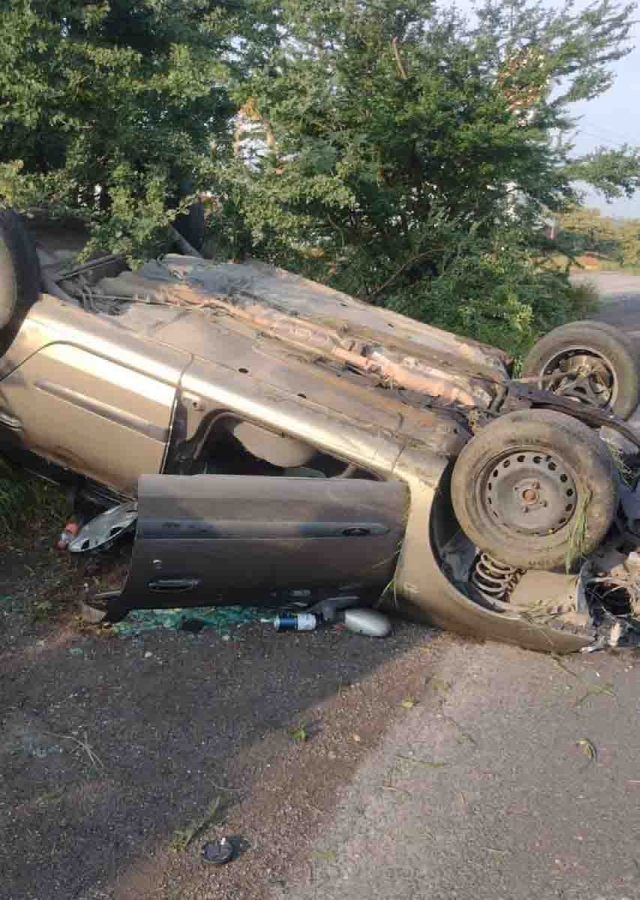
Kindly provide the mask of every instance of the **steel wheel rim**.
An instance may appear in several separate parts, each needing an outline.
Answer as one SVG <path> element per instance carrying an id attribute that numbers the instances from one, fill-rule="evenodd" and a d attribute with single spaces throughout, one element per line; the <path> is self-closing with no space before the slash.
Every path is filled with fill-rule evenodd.
<path id="1" fill-rule="evenodd" d="M 492 461 L 479 485 L 479 498 L 482 509 L 493 525 L 510 534 L 518 534 L 532 538 L 549 536 L 565 528 L 575 514 L 578 498 L 575 475 L 570 467 L 560 461 L 557 455 L 522 447 L 503 454 Z"/>

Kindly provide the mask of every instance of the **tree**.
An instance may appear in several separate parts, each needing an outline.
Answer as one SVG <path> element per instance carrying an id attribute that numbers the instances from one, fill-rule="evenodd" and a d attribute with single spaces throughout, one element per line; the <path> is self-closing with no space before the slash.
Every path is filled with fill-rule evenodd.
<path id="1" fill-rule="evenodd" d="M 620 230 L 620 237 L 621 259 L 624 266 L 635 267 L 640 267 L 640 219 L 629 219 L 624 222 Z"/>
<path id="2" fill-rule="evenodd" d="M 600 0 L 578 13 L 568 4 L 558 12 L 531 0 L 507 3 L 484 0 L 472 22 L 430 0 L 282 0 L 277 9 L 280 38 L 265 64 L 234 87 L 238 104 L 250 102 L 274 137 L 269 148 L 252 139 L 234 164 L 222 160 L 217 183 L 222 200 L 221 227 L 226 226 L 235 252 L 247 250 L 313 275 L 375 303 L 383 303 L 466 332 L 489 334 L 496 318 L 501 342 L 511 347 L 525 345 L 537 330 L 568 314 L 570 298 L 566 282 L 536 267 L 544 248 L 542 215 L 577 201 L 576 180 L 593 184 L 609 197 L 632 193 L 640 184 L 640 154 L 633 148 L 575 158 L 571 145 L 570 103 L 600 95 L 611 83 L 610 63 L 626 54 L 632 9 Z M 537 303 L 535 283 L 543 278 L 545 299 Z M 518 283 L 528 285 L 523 302 Z"/>
<path id="3" fill-rule="evenodd" d="M 93 220 L 95 242 L 115 251 L 152 246 L 171 217 L 181 194 L 207 185 L 211 138 L 224 139 L 234 109 L 224 84 L 238 54 L 233 39 L 251 27 L 252 19 L 242 0 L 227 4 L 204 0 L 5 0 L 0 18 L 0 198 L 19 206 L 36 204 L 78 213 Z"/>
<path id="4" fill-rule="evenodd" d="M 585 253 L 592 253 L 615 257 L 619 257 L 621 232 L 612 219 L 602 215 L 599 209 L 573 205 L 560 215 L 559 222 L 561 233 L 560 243 L 567 251 L 576 256 Z"/>

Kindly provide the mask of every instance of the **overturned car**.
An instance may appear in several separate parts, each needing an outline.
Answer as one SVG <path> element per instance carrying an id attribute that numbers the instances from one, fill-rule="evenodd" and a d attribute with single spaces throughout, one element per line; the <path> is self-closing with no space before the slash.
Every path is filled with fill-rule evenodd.
<path id="1" fill-rule="evenodd" d="M 628 421 L 638 406 L 640 379 L 634 349 L 627 337 L 607 325 L 586 321 L 560 327 L 543 338 L 531 351 L 520 379 L 512 378 L 512 361 L 501 351 L 419 323 L 262 263 L 218 264 L 193 256 L 169 255 L 132 273 L 121 258 L 106 257 L 78 265 L 37 250 L 21 220 L 7 209 L 0 216 L 0 453 L 26 469 L 71 486 L 81 496 L 108 508 L 121 504 L 136 530 L 131 571 L 123 590 L 107 598 L 107 615 L 114 620 L 136 607 L 169 607 L 240 603 L 274 605 L 332 603 L 378 605 L 463 633 L 561 652 L 637 640 L 640 514 L 635 475 L 640 437 Z M 124 528 L 116 515 L 111 537 Z"/>

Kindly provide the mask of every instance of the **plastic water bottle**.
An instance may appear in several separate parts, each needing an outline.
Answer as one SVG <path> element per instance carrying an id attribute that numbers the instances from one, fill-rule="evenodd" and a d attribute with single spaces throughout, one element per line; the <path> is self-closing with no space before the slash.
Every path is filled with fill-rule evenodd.
<path id="1" fill-rule="evenodd" d="M 285 631 L 311 631 L 315 629 L 319 623 L 319 617 L 311 613 L 285 613 L 276 617 L 274 621 L 275 630 L 280 632 Z"/>

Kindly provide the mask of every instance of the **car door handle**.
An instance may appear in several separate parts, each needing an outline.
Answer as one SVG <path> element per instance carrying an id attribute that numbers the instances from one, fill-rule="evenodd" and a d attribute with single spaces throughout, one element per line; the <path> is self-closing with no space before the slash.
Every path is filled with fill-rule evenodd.
<path id="1" fill-rule="evenodd" d="M 194 578 L 157 578 L 148 582 L 148 588 L 152 591 L 161 592 L 165 591 L 180 592 L 187 592 L 196 589 L 200 583 L 200 579 Z"/>

